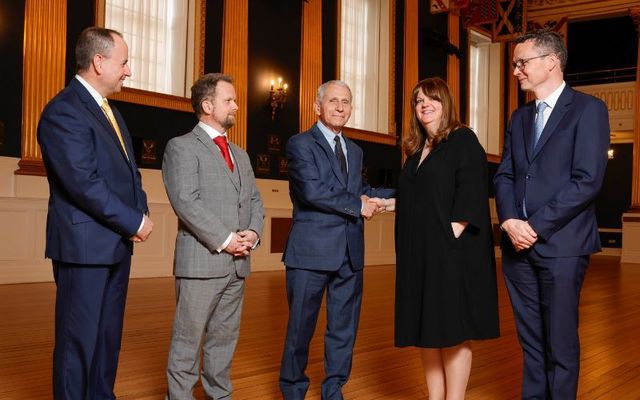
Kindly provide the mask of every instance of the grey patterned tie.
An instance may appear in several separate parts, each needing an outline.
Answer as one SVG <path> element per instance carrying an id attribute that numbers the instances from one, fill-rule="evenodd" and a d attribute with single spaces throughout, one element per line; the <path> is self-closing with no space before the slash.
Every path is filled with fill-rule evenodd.
<path id="1" fill-rule="evenodd" d="M 344 155 L 341 143 L 340 138 L 337 134 L 334 138 L 335 144 L 335 154 L 339 162 L 343 176 L 346 182 L 347 176 L 347 164 L 345 155 Z"/>
<path id="2" fill-rule="evenodd" d="M 544 117 L 543 113 L 545 109 L 549 107 L 546 102 L 542 101 L 537 106 L 536 116 L 535 123 L 535 135 L 533 141 L 533 145 L 532 147 L 534 150 L 540 138 L 542 132 L 544 128 Z"/>

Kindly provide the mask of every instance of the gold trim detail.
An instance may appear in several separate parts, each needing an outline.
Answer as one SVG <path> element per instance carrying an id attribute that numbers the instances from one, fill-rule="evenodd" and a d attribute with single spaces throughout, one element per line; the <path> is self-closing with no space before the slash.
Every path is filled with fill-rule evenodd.
<path id="1" fill-rule="evenodd" d="M 419 13 L 418 0 L 405 0 L 404 27 L 404 31 L 403 90 L 403 120 L 402 127 L 403 129 L 402 138 L 407 137 L 409 130 L 410 120 L 414 111 L 411 106 L 411 93 L 418 80 L 418 29 L 418 17 Z"/>
<path id="2" fill-rule="evenodd" d="M 637 0 L 528 0 L 527 5 L 527 20 L 536 19 L 549 17 L 554 18 L 566 17 L 571 20 L 592 18 L 595 17 L 602 18 L 607 15 L 613 16 L 625 14 L 632 7 L 637 6 Z"/>
<path id="3" fill-rule="evenodd" d="M 454 102 L 458 116 L 460 116 L 461 105 L 460 92 L 460 60 L 454 55 L 449 55 L 447 58 L 447 83 L 450 89 Z M 448 14 L 448 33 L 450 44 L 458 48 L 460 45 L 460 17 L 454 13 L 450 12 Z"/>
<path id="4" fill-rule="evenodd" d="M 388 126 L 389 134 L 397 136 L 396 116 L 395 114 L 396 106 L 395 99 L 396 87 L 395 85 L 396 75 L 396 1 L 390 0 L 390 13 L 389 30 L 390 34 L 389 55 L 389 84 L 388 117 Z"/>
<path id="5" fill-rule="evenodd" d="M 635 106 L 636 110 L 635 115 L 633 152 L 632 169 L 632 184 L 631 207 L 633 209 L 640 209 L 640 45 L 638 48 L 638 59 L 636 69 L 636 91 Z M 629 13 L 633 19 L 639 34 L 640 34 L 640 7 L 634 7 L 629 9 Z"/>
<path id="6" fill-rule="evenodd" d="M 64 86 L 65 73 L 67 5 L 66 0 L 51 0 L 47 1 L 27 0 L 25 4 L 23 53 L 24 57 L 23 71 L 22 136 L 21 160 L 16 174 L 41 175 L 44 170 L 41 153 L 36 136 L 38 122 L 43 108 Z"/>
<path id="7" fill-rule="evenodd" d="M 116 92 L 109 96 L 109 99 L 111 99 L 136 104 L 144 105 L 148 106 L 187 112 L 193 112 L 190 99 L 187 98 L 160 93 L 156 93 L 139 89 L 124 87 L 121 92 Z"/>
<path id="8" fill-rule="evenodd" d="M 395 146 L 398 140 L 398 137 L 394 135 L 380 133 L 369 131 L 346 127 L 343 127 L 343 131 L 345 135 L 351 139 L 353 139 L 386 145 Z"/>
<path id="9" fill-rule="evenodd" d="M 315 100 L 317 88 L 322 84 L 322 0 L 310 0 L 302 3 L 303 10 L 302 15 L 302 32 L 300 76 L 300 91 L 299 108 L 300 112 L 299 129 L 301 132 L 309 129 L 316 122 L 316 115 L 313 108 L 313 104 Z"/>
<path id="10" fill-rule="evenodd" d="M 234 85 L 237 95 L 238 111 L 236 115 L 236 124 L 228 133 L 230 140 L 240 147 L 246 150 L 247 144 L 247 100 L 246 95 L 248 91 L 248 0 L 224 0 L 223 40 L 222 71 L 234 77 Z"/>

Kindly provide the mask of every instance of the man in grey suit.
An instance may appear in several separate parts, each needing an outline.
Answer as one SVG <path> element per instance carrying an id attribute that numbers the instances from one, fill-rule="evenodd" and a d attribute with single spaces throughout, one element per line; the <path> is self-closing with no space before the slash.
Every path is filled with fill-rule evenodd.
<path id="1" fill-rule="evenodd" d="M 235 124 L 236 95 L 231 76 L 215 73 L 205 75 L 192 86 L 191 102 L 199 122 L 190 133 L 170 140 L 165 151 L 162 170 L 164 182 L 169 199 L 179 220 L 175 254 L 176 299 L 177 303 L 167 369 L 168 399 L 193 399 L 192 391 L 199 377 L 201 350 L 203 354 L 202 385 L 208 398 L 221 399 L 231 398 L 230 364 L 237 343 L 243 298 L 244 280 L 250 273 L 250 251 L 256 247 L 263 227 L 264 210 L 247 152 L 227 141 L 226 131 Z"/>

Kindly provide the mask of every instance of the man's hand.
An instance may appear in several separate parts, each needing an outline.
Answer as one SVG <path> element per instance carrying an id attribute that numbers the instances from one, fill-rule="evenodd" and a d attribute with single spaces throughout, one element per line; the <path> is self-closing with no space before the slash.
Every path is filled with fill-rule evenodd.
<path id="1" fill-rule="evenodd" d="M 245 240 L 237 233 L 233 233 L 232 238 L 229 244 L 223 250 L 228 253 L 234 256 L 238 257 L 242 256 L 246 256 L 249 254 L 250 248 L 247 244 Z"/>
<path id="2" fill-rule="evenodd" d="M 139 232 L 128 239 L 134 242 L 134 243 L 138 243 L 146 241 L 149 237 L 153 229 L 154 223 L 145 215 L 143 215 L 143 224 Z"/>
<path id="3" fill-rule="evenodd" d="M 508 219 L 500 226 L 508 235 L 516 251 L 519 251 L 530 248 L 537 240 L 537 234 L 526 221 L 515 219 Z"/>
<path id="4" fill-rule="evenodd" d="M 376 206 L 376 210 L 374 214 L 382 213 L 388 211 L 394 211 L 395 209 L 395 198 L 383 199 L 385 198 L 371 198 L 370 197 L 369 202 L 373 202 Z"/>
<path id="5" fill-rule="evenodd" d="M 371 202 L 369 197 L 365 195 L 361 195 L 361 199 L 362 203 L 361 208 L 361 214 L 364 218 L 369 219 L 376 213 L 377 206 L 375 202 Z"/>
<path id="6" fill-rule="evenodd" d="M 256 232 L 252 230 L 246 230 L 242 231 L 236 233 L 240 236 L 242 243 L 246 245 L 250 250 L 254 248 L 258 240 L 258 236 Z"/>

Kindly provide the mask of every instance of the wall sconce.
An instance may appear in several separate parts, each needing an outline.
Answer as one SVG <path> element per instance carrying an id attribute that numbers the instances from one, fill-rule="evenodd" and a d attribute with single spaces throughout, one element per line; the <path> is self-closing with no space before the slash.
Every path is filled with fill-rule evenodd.
<path id="1" fill-rule="evenodd" d="M 613 148 L 609 148 L 607 152 L 608 156 L 608 158 L 609 160 L 614 159 L 614 150 Z"/>
<path id="2" fill-rule="evenodd" d="M 285 101 L 286 103 L 288 84 L 283 82 L 283 78 L 279 77 L 277 83 L 277 87 L 275 81 L 271 80 L 270 84 L 269 101 L 272 111 L 271 117 L 274 121 L 277 108 L 283 108 Z"/>

